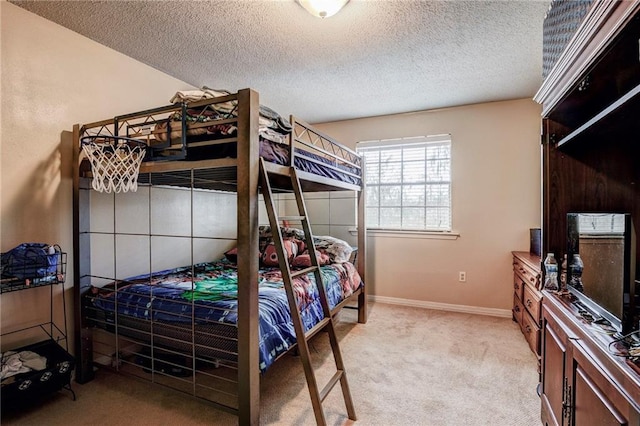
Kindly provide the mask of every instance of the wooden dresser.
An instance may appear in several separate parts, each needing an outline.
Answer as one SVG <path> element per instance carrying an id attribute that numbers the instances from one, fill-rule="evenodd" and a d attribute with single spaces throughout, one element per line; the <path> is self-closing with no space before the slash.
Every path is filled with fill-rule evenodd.
<path id="1" fill-rule="evenodd" d="M 614 338 L 594 324 L 583 318 L 571 295 L 567 294 L 561 295 L 544 291 L 543 314 L 543 357 L 541 395 L 541 420 L 544 425 L 573 425 L 577 426 L 624 425 L 640 426 L 640 365 L 629 362 L 623 357 L 615 354 L 620 352 L 619 347 L 614 345 Z"/>
<path id="2" fill-rule="evenodd" d="M 513 254 L 514 285 L 513 306 L 513 318 L 519 325 L 531 349 L 540 361 L 540 338 L 541 316 L 541 258 L 528 252 L 514 251 Z"/>
<path id="3" fill-rule="evenodd" d="M 640 228 L 640 89 L 640 1 L 591 1 L 587 12 L 560 57 L 551 69 L 534 99 L 543 105 L 542 116 L 543 190 L 542 253 L 554 253 L 560 260 L 567 251 L 568 212 L 630 213 L 636 230 Z M 640 425 L 640 365 L 625 359 L 624 345 L 619 346 L 611 335 L 569 296 L 544 291 L 542 335 L 541 420 L 544 425 L 561 426 Z M 557 6 L 571 5 L 571 0 L 553 1 Z M 640 265 L 640 250 L 635 250 L 636 265 Z M 625 314 L 636 316 L 637 312 L 630 311 Z"/>

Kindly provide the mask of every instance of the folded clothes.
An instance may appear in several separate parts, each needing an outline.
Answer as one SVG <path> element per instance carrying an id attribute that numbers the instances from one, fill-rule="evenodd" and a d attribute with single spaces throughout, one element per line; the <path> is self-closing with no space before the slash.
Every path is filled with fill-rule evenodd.
<path id="1" fill-rule="evenodd" d="M 289 121 L 285 119 L 279 114 L 273 110 L 265 106 L 260 105 L 260 115 L 265 118 L 273 120 L 275 122 L 275 126 L 268 126 L 271 128 L 280 132 L 280 133 L 287 134 L 291 132 L 293 128 Z"/>
<path id="2" fill-rule="evenodd" d="M 11 351 L 7 351 L 1 355 L 1 365 L 0 380 L 18 374 L 28 372 L 34 370 L 38 371 L 46 369 L 47 361 L 45 357 L 31 351 L 23 351 L 19 352 Z"/>
<path id="3" fill-rule="evenodd" d="M 219 90 L 211 89 L 205 86 L 200 90 L 194 90 L 178 91 L 170 100 L 171 103 L 177 103 L 182 102 L 189 103 L 228 95 L 232 93 L 225 90 Z M 267 127 L 283 134 L 288 134 L 292 131 L 292 127 L 289 121 L 284 118 L 274 110 L 260 104 L 259 115 L 260 113 L 260 125 Z M 215 104 L 214 110 L 224 114 L 234 114 L 237 107 L 237 101 L 222 102 L 224 103 Z"/>
<path id="4" fill-rule="evenodd" d="M 34 352 L 30 351 L 22 351 L 18 353 L 18 354 L 24 366 L 32 369 L 38 371 L 46 369 L 47 361 L 46 357 L 40 355 Z"/>
<path id="5" fill-rule="evenodd" d="M 178 91 L 170 100 L 171 103 L 176 103 L 183 102 L 187 103 L 229 95 L 231 93 L 227 91 L 221 91 L 210 89 L 204 86 L 202 90 L 196 90 Z M 230 113 L 234 110 L 236 104 L 232 101 L 221 103 L 215 106 L 222 112 Z"/>

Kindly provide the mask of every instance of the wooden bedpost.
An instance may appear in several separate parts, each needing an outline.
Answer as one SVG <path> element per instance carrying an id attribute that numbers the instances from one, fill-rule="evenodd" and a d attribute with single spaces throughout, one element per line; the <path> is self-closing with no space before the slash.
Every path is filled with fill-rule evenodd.
<path id="1" fill-rule="evenodd" d="M 259 101 L 258 93 L 248 88 L 238 91 L 238 105 L 237 180 L 237 207 L 238 287 L 238 416 L 240 425 L 259 425 L 260 389 L 258 335 L 258 191 L 259 169 L 259 143 L 258 139 Z"/>
<path id="2" fill-rule="evenodd" d="M 366 323 L 368 316 L 367 292 L 366 277 L 366 235 L 365 212 L 366 187 L 365 178 L 365 161 L 364 156 L 361 159 L 361 189 L 358 193 L 358 200 L 357 231 L 358 245 L 357 268 L 360 275 L 365 285 L 362 292 L 358 297 L 358 323 Z"/>

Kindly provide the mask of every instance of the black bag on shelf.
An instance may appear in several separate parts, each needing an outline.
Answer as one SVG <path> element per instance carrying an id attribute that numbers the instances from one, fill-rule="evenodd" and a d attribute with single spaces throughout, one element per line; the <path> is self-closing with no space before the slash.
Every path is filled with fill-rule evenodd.
<path id="1" fill-rule="evenodd" d="M 20 279 L 40 278 L 56 274 L 60 251 L 59 247 L 50 245 L 43 243 L 24 243 L 0 255 L 1 274 L 3 278 L 10 277 L 14 277 Z"/>

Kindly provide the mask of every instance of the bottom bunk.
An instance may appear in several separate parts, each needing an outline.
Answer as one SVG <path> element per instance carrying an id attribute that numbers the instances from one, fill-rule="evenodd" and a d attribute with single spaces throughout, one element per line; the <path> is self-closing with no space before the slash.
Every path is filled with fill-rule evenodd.
<path id="1" fill-rule="evenodd" d="M 93 329 L 93 357 L 95 363 L 114 367 L 120 371 L 151 380 L 219 404 L 223 408 L 237 409 L 237 363 L 238 351 L 237 306 L 237 266 L 226 258 L 217 261 L 171 269 L 134 277 L 101 287 L 92 287 L 85 295 L 83 302 L 87 325 Z M 278 268 L 266 266 L 259 270 L 259 368 L 263 374 L 273 362 L 296 346 L 296 338 L 281 273 Z M 330 307 L 334 315 L 347 303 L 358 300 L 363 284 L 354 265 L 348 261 L 326 264 L 320 268 Z M 305 329 L 309 330 L 324 317 L 313 273 L 295 277 L 294 288 Z M 293 267 L 306 268 L 306 258 L 302 255 L 293 259 Z"/>

